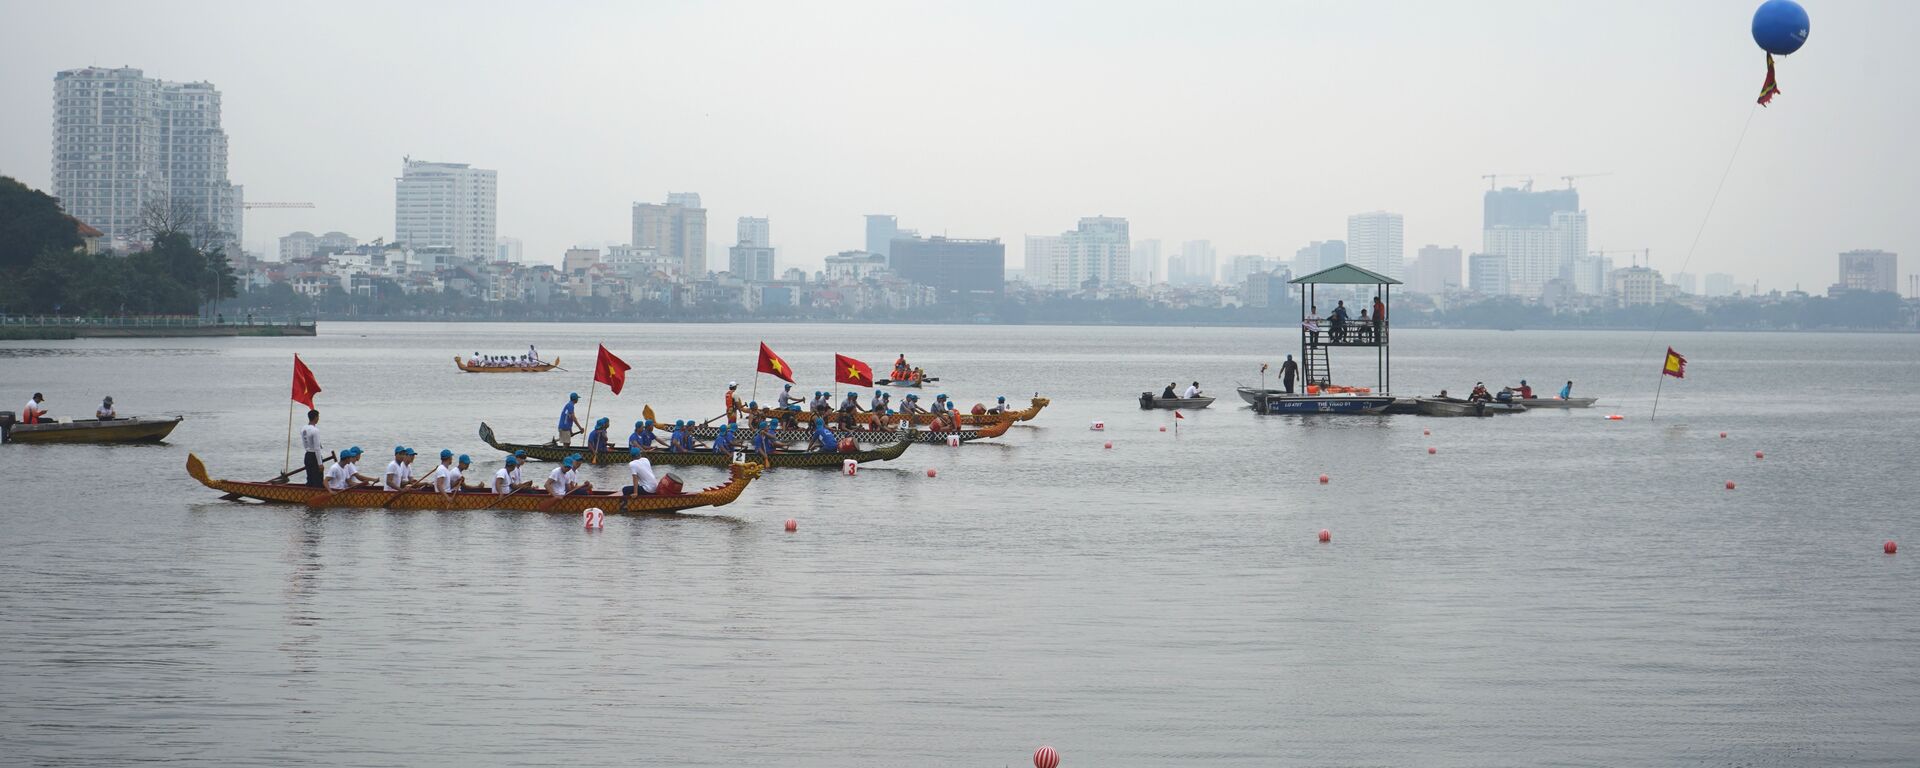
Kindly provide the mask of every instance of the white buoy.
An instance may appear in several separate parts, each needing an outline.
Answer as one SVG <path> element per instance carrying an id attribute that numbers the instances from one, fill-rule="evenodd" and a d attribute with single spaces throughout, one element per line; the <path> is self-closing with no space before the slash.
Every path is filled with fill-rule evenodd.
<path id="1" fill-rule="evenodd" d="M 857 459 L 845 459 L 843 462 L 843 471 L 845 475 L 852 476 L 857 475 L 858 465 Z"/>
<path id="2" fill-rule="evenodd" d="M 585 529 L 590 530 L 598 530 L 603 528 L 604 511 L 594 506 L 583 511 L 583 521 Z"/>
<path id="3" fill-rule="evenodd" d="M 957 435 L 948 435 L 946 439 L 946 444 L 950 447 L 959 447 L 961 444 L 961 438 Z"/>
<path id="4" fill-rule="evenodd" d="M 1105 422 L 1096 420 L 1091 423 L 1090 428 L 1093 431 L 1104 431 L 1105 427 Z"/>

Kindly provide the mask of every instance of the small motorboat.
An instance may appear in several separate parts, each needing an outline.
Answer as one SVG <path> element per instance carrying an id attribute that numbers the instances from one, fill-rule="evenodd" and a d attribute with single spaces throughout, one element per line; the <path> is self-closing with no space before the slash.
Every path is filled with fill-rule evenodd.
<path id="1" fill-rule="evenodd" d="M 1514 399 L 1514 403 L 1523 405 L 1530 409 L 1557 409 L 1590 408 L 1598 399 L 1592 397 L 1570 398 L 1564 398 L 1552 397 L 1550 398 L 1536 398 Z"/>
<path id="2" fill-rule="evenodd" d="M 1142 392 L 1139 399 L 1139 405 L 1142 410 L 1162 409 L 1167 410 L 1193 410 L 1204 409 L 1213 403 L 1216 398 L 1203 396 L 1188 398 L 1181 397 L 1175 398 L 1158 397 L 1151 392 Z"/>
<path id="3" fill-rule="evenodd" d="M 62 422 L 44 422 L 33 424 L 15 423 L 13 412 L 0 412 L 0 436 L 5 442 L 22 443 L 158 443 L 165 439 L 184 417 L 159 418 L 141 417 L 105 419 L 79 419 Z"/>
<path id="4" fill-rule="evenodd" d="M 1422 415 L 1433 416 L 1469 416 L 1478 417 L 1506 413 L 1518 413 L 1527 410 L 1526 406 L 1515 403 L 1507 403 L 1465 400 L 1454 398 L 1433 398 L 1418 398 L 1419 411 Z"/>
<path id="5" fill-rule="evenodd" d="M 1278 396 L 1293 394 L 1280 389 L 1263 389 L 1244 386 L 1236 386 L 1236 393 L 1251 406 L 1259 407 L 1265 397 Z"/>

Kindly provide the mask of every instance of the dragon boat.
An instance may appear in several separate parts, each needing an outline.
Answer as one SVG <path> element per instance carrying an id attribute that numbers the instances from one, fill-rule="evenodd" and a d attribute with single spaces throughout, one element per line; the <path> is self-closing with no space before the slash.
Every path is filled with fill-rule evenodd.
<path id="1" fill-rule="evenodd" d="M 188 474 L 206 487 L 223 493 L 222 500 L 251 500 L 284 504 L 302 504 L 314 508 L 412 509 L 457 511 L 504 510 L 579 514 L 589 508 L 599 508 L 608 513 L 677 512 L 707 506 L 721 506 L 733 502 L 762 470 L 758 463 L 732 463 L 729 482 L 693 492 L 625 497 L 614 491 L 590 491 L 555 497 L 540 491 L 523 491 L 504 495 L 483 491 L 464 491 L 445 496 L 429 488 L 389 491 L 376 488 L 357 488 L 336 492 L 300 484 L 219 480 L 211 479 L 201 459 L 190 453 L 186 465 Z"/>
<path id="2" fill-rule="evenodd" d="M 549 371 L 557 368 L 560 360 L 556 358 L 550 362 L 543 362 L 531 365 L 490 365 L 480 364 L 455 356 L 454 359 L 458 368 L 464 372 L 477 373 L 533 373 Z"/>
<path id="3" fill-rule="evenodd" d="M 949 436 L 958 436 L 962 442 L 1001 437 L 1012 427 L 1011 421 L 955 431 L 908 431 L 905 437 L 913 442 L 936 444 L 945 444 Z M 900 439 L 900 432 L 886 429 L 832 429 L 835 437 L 852 437 L 857 443 L 878 444 Z M 802 443 L 810 440 L 812 432 L 808 429 L 778 429 L 773 431 L 773 439 L 783 443 Z M 716 426 L 691 426 L 687 432 L 696 439 L 711 440 L 721 428 Z M 735 432 L 745 442 L 760 430 L 742 425 Z M 851 457 L 847 452 L 828 455 Z"/>
<path id="4" fill-rule="evenodd" d="M 838 469 L 847 458 L 861 463 L 892 460 L 900 457 L 913 442 L 905 428 L 893 433 L 894 441 L 868 450 L 832 453 L 820 452 L 776 452 L 763 457 L 743 447 L 735 453 L 646 451 L 642 454 L 654 465 L 691 466 L 695 465 L 726 466 L 737 456 L 764 462 L 771 468 L 798 467 L 825 467 Z M 489 425 L 482 423 L 479 429 L 479 437 L 490 446 L 503 452 L 525 451 L 528 459 L 544 461 L 557 461 L 577 453 L 593 464 L 626 464 L 632 455 L 625 449 L 595 454 L 584 452 L 581 448 L 553 445 L 499 443 Z"/>
<path id="5" fill-rule="evenodd" d="M 986 426 L 999 423 L 1011 423 L 1033 420 L 1050 402 L 1050 398 L 1033 397 L 1028 408 L 1016 411 L 1007 411 L 997 414 L 980 414 L 962 413 L 958 415 L 958 423 L 963 426 Z M 746 409 L 758 419 L 782 419 L 791 412 L 797 423 L 810 424 L 814 415 L 807 411 L 787 411 L 776 408 Z M 928 413 L 913 414 L 913 425 L 926 426 L 932 423 L 933 417 Z M 876 422 L 872 413 L 856 413 L 855 418 L 856 423 L 870 426 Z M 903 420 L 904 414 L 892 414 L 880 420 L 883 426 L 897 425 Z"/>

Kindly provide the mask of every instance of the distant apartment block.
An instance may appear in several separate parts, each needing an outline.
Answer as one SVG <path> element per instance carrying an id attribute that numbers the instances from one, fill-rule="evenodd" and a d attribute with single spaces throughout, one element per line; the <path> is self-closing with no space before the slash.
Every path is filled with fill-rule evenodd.
<path id="1" fill-rule="evenodd" d="M 1579 210 L 1578 190 L 1568 189 L 1534 192 L 1529 182 L 1524 188 L 1505 188 L 1486 192 L 1483 202 L 1483 240 L 1481 253 L 1508 257 L 1509 293 L 1528 298 L 1539 297 L 1549 282 L 1570 277 L 1568 273 L 1575 259 L 1587 255 L 1588 228 L 1586 212 Z"/>
<path id="2" fill-rule="evenodd" d="M 1404 257 L 1403 231 L 1405 222 L 1401 214 L 1383 211 L 1349 215 L 1347 234 L 1347 258 L 1349 263 L 1398 279 L 1404 277 L 1403 261 Z"/>
<path id="3" fill-rule="evenodd" d="M 314 256 L 343 253 L 358 246 L 358 240 L 344 233 L 335 230 L 318 236 L 305 231 L 297 231 L 279 238 L 279 260 L 284 263 L 307 260 Z"/>
<path id="4" fill-rule="evenodd" d="M 1646 267 L 1634 266 L 1615 270 L 1609 274 L 1609 293 L 1624 307 L 1657 305 L 1672 299 L 1673 289 L 1670 283 L 1663 279 L 1660 272 Z"/>
<path id="5" fill-rule="evenodd" d="M 736 244 L 750 247 L 771 248 L 770 227 L 770 220 L 765 217 L 740 217 L 737 222 L 737 237 Z"/>
<path id="6" fill-rule="evenodd" d="M 1005 247 L 998 239 L 958 239 L 936 236 L 928 238 L 895 238 L 890 241 L 889 265 L 898 278 L 933 288 L 939 303 L 977 303 L 998 301 L 1005 291 Z"/>
<path id="7" fill-rule="evenodd" d="M 1698 295 L 1698 280 L 1695 274 L 1680 272 L 1672 275 L 1670 282 L 1678 295 Z"/>
<path id="8" fill-rule="evenodd" d="M 1854 250 L 1838 254 L 1838 280 L 1833 288 L 1846 291 L 1872 291 L 1897 292 L 1899 288 L 1897 274 L 1897 254 L 1879 250 Z"/>
<path id="9" fill-rule="evenodd" d="M 892 239 L 900 234 L 896 217 L 892 215 L 872 214 L 865 216 L 865 249 L 867 253 L 877 254 L 884 258 L 888 256 Z"/>
<path id="10" fill-rule="evenodd" d="M 1132 279 L 1132 248 L 1129 223 L 1125 218 L 1097 216 L 1080 218 L 1076 229 L 1056 236 L 1027 236 L 1023 279 L 1031 284 L 1056 290 L 1077 291 L 1091 284 L 1106 286 L 1127 283 Z"/>
<path id="11" fill-rule="evenodd" d="M 497 240 L 495 261 L 518 264 L 524 262 L 524 244 L 520 239 L 511 237 L 502 237 Z"/>
<path id="12" fill-rule="evenodd" d="M 1474 293 L 1486 296 L 1503 296 L 1509 294 L 1509 257 L 1497 254 L 1486 254 L 1476 253 L 1469 256 L 1468 273 L 1468 289 Z"/>
<path id="13" fill-rule="evenodd" d="M 1718 298 L 1732 296 L 1737 290 L 1734 276 L 1726 273 L 1710 273 L 1704 276 L 1704 295 L 1709 298 Z"/>
<path id="14" fill-rule="evenodd" d="M 1435 245 L 1426 245 L 1419 250 L 1411 267 L 1406 281 L 1408 290 L 1433 295 L 1439 295 L 1462 288 L 1462 249 L 1457 246 L 1446 248 Z"/>
<path id="15" fill-rule="evenodd" d="M 1163 280 L 1165 276 L 1161 266 L 1162 260 L 1162 242 L 1158 239 L 1143 239 L 1134 242 L 1131 263 L 1132 281 L 1137 285 L 1148 286 L 1159 280 Z"/>
<path id="16" fill-rule="evenodd" d="M 495 171 L 475 168 L 468 164 L 419 161 L 408 158 L 403 161 L 402 175 L 396 180 L 395 240 L 417 251 L 428 249 L 443 250 L 456 260 L 483 263 L 493 260 L 497 253 L 498 242 L 496 227 L 497 193 Z"/>
<path id="17" fill-rule="evenodd" d="M 1217 251 L 1208 239 L 1183 241 L 1180 253 L 1169 257 L 1167 268 L 1167 282 L 1172 285 L 1194 287 L 1212 286 L 1218 275 Z"/>
<path id="18" fill-rule="evenodd" d="M 654 249 L 674 264 L 677 271 L 689 279 L 703 278 L 708 270 L 706 256 L 706 212 L 697 193 L 670 193 L 666 204 L 634 203 L 632 207 L 632 245 Z"/>
<path id="19" fill-rule="evenodd" d="M 1296 252 L 1293 269 L 1296 274 L 1304 276 L 1347 262 L 1347 243 L 1341 240 L 1313 241 Z"/>
<path id="20" fill-rule="evenodd" d="M 113 248 L 125 250 L 142 244 L 140 211 L 151 203 L 162 202 L 176 209 L 181 205 L 205 221 L 199 245 L 221 245 L 233 256 L 241 254 L 243 189 L 228 180 L 228 138 L 221 126 L 221 94 L 208 82 L 180 83 L 145 78 L 141 69 L 88 67 L 55 74 L 52 158 L 52 191 L 68 214 L 102 232 Z"/>
<path id="21" fill-rule="evenodd" d="M 735 277 L 750 282 L 772 282 L 775 274 L 775 248 L 742 244 L 729 247 L 728 271 Z"/>

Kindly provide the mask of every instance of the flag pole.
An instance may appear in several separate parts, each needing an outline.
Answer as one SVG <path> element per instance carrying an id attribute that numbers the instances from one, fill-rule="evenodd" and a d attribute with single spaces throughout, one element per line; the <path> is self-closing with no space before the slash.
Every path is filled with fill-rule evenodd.
<path id="1" fill-rule="evenodd" d="M 288 415 L 286 439 L 286 449 L 283 458 L 283 472 L 290 472 L 290 460 L 291 432 L 293 424 L 294 411 L 293 408 L 293 402 L 290 398 L 288 406 Z"/>
<path id="2" fill-rule="evenodd" d="M 1660 393 L 1664 383 L 1664 379 L 1668 377 L 1663 366 L 1663 370 L 1660 375 L 1656 388 L 1656 396 L 1650 416 L 1650 423 L 1657 417 L 1657 408 L 1660 396 Z"/>
<path id="3" fill-rule="evenodd" d="M 592 411 L 594 396 L 597 392 L 597 369 L 596 372 L 596 377 L 590 387 L 589 406 L 586 420 L 582 422 L 583 429 L 590 429 L 589 425 L 593 424 L 592 419 Z"/>

